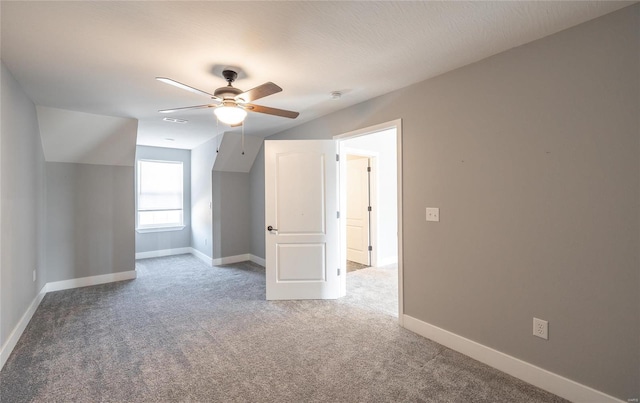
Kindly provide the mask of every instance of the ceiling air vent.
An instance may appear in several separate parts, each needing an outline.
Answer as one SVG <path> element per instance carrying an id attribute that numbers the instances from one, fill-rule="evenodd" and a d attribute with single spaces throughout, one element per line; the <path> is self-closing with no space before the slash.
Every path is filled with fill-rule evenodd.
<path id="1" fill-rule="evenodd" d="M 163 118 L 164 121 L 175 123 L 179 123 L 183 124 L 189 122 L 186 120 L 180 119 L 168 117 Z"/>

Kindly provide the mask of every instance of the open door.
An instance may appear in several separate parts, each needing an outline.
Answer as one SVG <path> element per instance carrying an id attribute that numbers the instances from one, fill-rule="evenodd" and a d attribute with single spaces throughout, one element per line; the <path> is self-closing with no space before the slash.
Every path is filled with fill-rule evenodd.
<path id="1" fill-rule="evenodd" d="M 370 171 L 369 158 L 364 156 L 347 155 L 347 187 L 346 231 L 347 260 L 369 266 L 370 264 L 370 205 Z"/>
<path id="2" fill-rule="evenodd" d="M 265 188 L 266 296 L 268 300 L 299 299 L 334 299 L 344 295 L 340 282 L 340 276 L 344 276 L 344 271 L 341 267 L 338 216 L 338 180 L 337 143 L 333 140 L 266 140 L 265 145 Z"/>

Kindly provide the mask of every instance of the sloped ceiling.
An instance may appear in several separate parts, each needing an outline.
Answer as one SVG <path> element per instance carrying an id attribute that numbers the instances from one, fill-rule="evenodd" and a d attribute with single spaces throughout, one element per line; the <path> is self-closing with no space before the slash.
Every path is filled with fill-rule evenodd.
<path id="1" fill-rule="evenodd" d="M 242 172 L 246 173 L 250 172 L 251 168 L 264 139 L 251 136 L 245 136 L 243 141 L 241 134 L 233 133 L 225 133 L 220 143 L 219 152 L 216 157 L 213 169 L 214 171 L 235 172 Z"/>
<path id="2" fill-rule="evenodd" d="M 155 76 L 166 76 L 209 92 L 225 84 L 219 74 L 224 66 L 239 67 L 241 74 L 235 85 L 244 91 L 271 80 L 285 90 L 255 103 L 299 111 L 301 116 L 293 120 L 250 112 L 245 130 L 250 136 L 265 137 L 329 113 L 412 84 L 551 34 L 626 6 L 633 2 L 601 1 L 354 1 L 335 2 L 313 1 L 257 2 L 231 1 L 1 1 L 2 60 L 36 105 L 94 114 L 139 119 L 138 144 L 165 147 L 192 148 L 216 136 L 215 121 L 210 109 L 176 113 L 171 116 L 189 121 L 185 126 L 164 122 L 156 110 L 207 103 L 209 99 L 156 81 Z M 342 90 L 342 99 L 331 100 L 329 93 Z"/>
<path id="3" fill-rule="evenodd" d="M 44 154 L 47 161 L 56 162 L 81 163 L 91 164 L 133 166 L 135 159 L 136 136 L 138 123 L 136 119 L 105 116 L 46 107 L 36 106 L 38 121 Z"/>

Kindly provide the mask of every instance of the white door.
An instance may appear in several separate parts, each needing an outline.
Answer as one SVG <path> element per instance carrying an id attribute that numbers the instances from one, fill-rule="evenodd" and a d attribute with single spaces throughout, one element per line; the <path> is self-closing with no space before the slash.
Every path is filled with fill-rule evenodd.
<path id="1" fill-rule="evenodd" d="M 347 260 L 359 263 L 366 265 L 370 265 L 369 258 L 369 213 L 368 209 L 369 205 L 369 158 L 361 156 L 349 155 L 347 159 L 347 201 L 346 224 L 347 252 Z"/>
<path id="2" fill-rule="evenodd" d="M 265 172 L 266 268 L 266 296 L 268 300 L 295 299 L 333 299 L 344 295 L 340 286 L 339 270 L 344 274 L 339 257 L 338 195 L 337 182 L 338 178 L 337 145 L 334 140 L 266 140 L 265 145 Z"/>

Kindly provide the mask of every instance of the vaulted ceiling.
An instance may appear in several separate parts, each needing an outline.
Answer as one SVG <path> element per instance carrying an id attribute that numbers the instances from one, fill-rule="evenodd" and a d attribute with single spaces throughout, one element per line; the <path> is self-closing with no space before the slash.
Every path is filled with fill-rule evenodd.
<path id="1" fill-rule="evenodd" d="M 301 112 L 296 120 L 250 113 L 245 126 L 246 134 L 265 137 L 337 110 L 415 83 L 622 8 L 633 2 L 548 1 L 490 2 L 265 2 L 115 1 L 109 2 L 63 1 L 1 1 L 1 59 L 36 105 L 115 117 L 138 119 L 138 144 L 191 149 L 215 136 L 218 131 L 240 131 L 223 126 L 216 130 L 216 121 L 210 109 L 176 113 L 168 116 L 188 120 L 186 124 L 164 122 L 156 110 L 207 103 L 207 98 L 155 81 L 156 76 L 168 77 L 209 92 L 225 84 L 220 74 L 224 67 L 237 67 L 241 73 L 235 85 L 244 91 L 271 80 L 283 88 L 283 92 L 261 99 L 255 103 Z M 332 100 L 329 94 L 335 90 L 343 93 L 340 99 Z"/>

